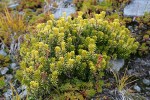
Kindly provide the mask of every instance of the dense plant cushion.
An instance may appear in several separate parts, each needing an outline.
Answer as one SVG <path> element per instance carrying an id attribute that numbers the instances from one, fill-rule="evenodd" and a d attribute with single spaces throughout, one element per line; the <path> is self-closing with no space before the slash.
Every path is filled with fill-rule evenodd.
<path id="1" fill-rule="evenodd" d="M 88 19 L 82 19 L 82 12 L 79 12 L 79 16 L 72 20 L 70 16 L 68 17 L 64 16 L 57 20 L 55 20 L 53 15 L 50 15 L 51 20 L 47 21 L 47 23 L 37 24 L 37 33 L 29 34 L 25 35 L 25 39 L 23 45 L 22 43 L 20 51 L 21 59 L 20 66 L 22 67 L 18 70 L 16 75 L 20 82 L 28 87 L 29 93 L 35 96 L 35 97 L 39 97 L 39 95 L 44 98 L 44 96 L 52 94 L 54 98 L 61 94 L 70 93 L 75 95 L 80 94 L 85 97 L 81 91 L 85 90 L 86 97 L 92 96 L 97 92 L 101 92 L 102 86 L 103 83 L 101 79 L 103 75 L 103 70 L 106 69 L 108 62 L 110 58 L 127 58 L 130 54 L 135 52 L 138 47 L 138 42 L 135 42 L 135 39 L 131 37 L 128 29 L 120 25 L 119 20 L 114 20 L 114 22 L 110 23 L 105 19 L 105 12 L 101 12 L 101 14 L 95 14 L 94 18 Z"/>

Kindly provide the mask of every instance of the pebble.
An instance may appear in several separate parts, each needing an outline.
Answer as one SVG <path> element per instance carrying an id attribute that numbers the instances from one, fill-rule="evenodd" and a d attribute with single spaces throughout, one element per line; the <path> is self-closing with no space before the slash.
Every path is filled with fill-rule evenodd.
<path id="1" fill-rule="evenodd" d="M 9 69 L 6 67 L 2 68 L 0 68 L 0 71 L 2 75 L 6 74 Z"/>
<path id="2" fill-rule="evenodd" d="M 0 50 L 0 55 L 6 56 L 7 54 L 4 50 Z"/>
<path id="3" fill-rule="evenodd" d="M 27 87 L 24 85 L 23 85 L 18 88 L 17 89 L 18 92 L 21 98 L 23 98 L 27 96 Z M 22 91 L 22 92 L 21 93 L 21 91 Z"/>
<path id="4" fill-rule="evenodd" d="M 17 3 L 18 4 L 13 4 L 9 5 L 9 8 L 13 8 L 12 9 L 16 8 L 19 4 Z"/>
<path id="5" fill-rule="evenodd" d="M 17 68 L 17 64 L 15 63 L 11 63 L 10 65 L 11 69 L 16 70 Z"/>
<path id="6" fill-rule="evenodd" d="M 137 85 L 133 85 L 135 86 L 133 87 L 137 92 L 141 92 L 141 88 Z"/>
<path id="7" fill-rule="evenodd" d="M 6 99 L 7 100 L 11 100 L 12 92 L 12 90 L 10 89 L 8 89 L 7 92 L 4 93 L 4 95 Z"/>
<path id="8" fill-rule="evenodd" d="M 117 72 L 123 67 L 125 62 L 124 59 L 119 59 L 115 60 L 110 60 L 110 64 L 112 67 L 111 68 L 116 72 Z"/>
<path id="9" fill-rule="evenodd" d="M 131 75 L 135 72 L 133 71 L 135 70 L 131 69 L 129 71 L 128 69 L 128 74 Z"/>
<path id="10" fill-rule="evenodd" d="M 27 90 L 22 91 L 20 94 L 19 94 L 21 98 L 23 98 L 27 96 Z"/>
<path id="11" fill-rule="evenodd" d="M 148 86 L 150 85 L 150 80 L 146 79 L 143 79 L 143 83 Z"/>
<path id="12" fill-rule="evenodd" d="M 5 76 L 6 78 L 6 82 L 10 82 L 13 77 L 14 76 L 10 74 L 6 74 Z"/>
<path id="13" fill-rule="evenodd" d="M 146 90 L 150 91 L 150 87 L 146 87 Z"/>

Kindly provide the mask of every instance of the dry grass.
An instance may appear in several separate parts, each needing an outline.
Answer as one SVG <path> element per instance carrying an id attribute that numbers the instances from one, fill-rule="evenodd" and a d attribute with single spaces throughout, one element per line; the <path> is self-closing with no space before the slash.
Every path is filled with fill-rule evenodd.
<path id="1" fill-rule="evenodd" d="M 129 75 L 125 72 L 127 72 L 127 69 L 126 69 L 122 77 L 119 77 L 121 76 L 117 73 L 113 71 L 112 71 L 116 81 L 117 90 L 120 91 L 124 90 L 126 86 L 136 81 L 137 81 L 137 79 L 133 79 L 134 77 L 134 75 Z"/>
<path id="2" fill-rule="evenodd" d="M 15 100 L 21 100 L 21 99 L 16 90 L 12 84 L 13 83 L 10 83 L 10 87 L 12 91 L 12 98 Z"/>
<path id="3" fill-rule="evenodd" d="M 135 94 L 131 92 L 130 87 L 128 89 L 127 86 L 128 85 L 138 80 L 136 79 L 134 79 L 134 75 L 129 75 L 125 72 L 127 72 L 127 69 L 126 69 L 123 75 L 124 76 L 119 75 L 119 73 L 115 72 L 112 70 L 114 77 L 116 81 L 116 85 L 115 94 L 114 100 L 135 100 L 132 98 L 137 95 L 134 95 Z M 133 94 L 134 96 L 132 96 Z"/>
<path id="4" fill-rule="evenodd" d="M 26 29 L 26 25 L 24 21 L 23 15 L 17 14 L 18 13 L 12 14 L 11 11 L 10 13 L 6 7 L 4 10 L 4 13 L 0 13 L 0 34 L 1 32 L 0 37 L 1 41 L 2 41 L 2 39 L 5 44 L 9 44 L 11 35 L 12 35 L 16 34 L 15 38 L 17 39 L 21 34 L 25 33 Z"/>

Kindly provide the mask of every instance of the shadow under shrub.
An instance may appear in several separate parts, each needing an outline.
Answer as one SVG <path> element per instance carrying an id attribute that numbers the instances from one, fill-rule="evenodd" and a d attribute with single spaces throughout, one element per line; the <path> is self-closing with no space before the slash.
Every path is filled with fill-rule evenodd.
<path id="1" fill-rule="evenodd" d="M 82 19 L 82 12 L 79 12 L 79 16 L 73 20 L 69 17 L 62 17 L 56 21 L 53 15 L 50 15 L 51 20 L 47 21 L 47 23 L 37 24 L 37 33 L 24 35 L 24 42 L 21 46 L 20 53 L 21 57 L 20 66 L 20 70 L 18 70 L 16 76 L 20 82 L 28 87 L 29 97 L 36 99 L 43 98 L 60 99 L 81 99 L 89 98 L 93 97 L 96 93 L 101 92 L 103 84 L 102 76 L 104 76 L 103 70 L 108 67 L 108 61 L 112 58 L 127 58 L 130 54 L 135 52 L 138 47 L 138 42 L 135 42 L 135 39 L 131 37 L 128 29 L 123 26 L 119 25 L 119 20 L 114 20 L 114 22 L 110 23 L 105 19 L 105 11 L 100 14 L 95 14 L 94 18 L 86 19 Z"/>

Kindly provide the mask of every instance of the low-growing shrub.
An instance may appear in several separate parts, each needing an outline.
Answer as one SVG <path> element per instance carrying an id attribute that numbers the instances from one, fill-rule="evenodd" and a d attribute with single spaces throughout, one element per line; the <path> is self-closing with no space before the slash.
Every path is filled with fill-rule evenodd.
<path id="1" fill-rule="evenodd" d="M 140 56 L 144 56 L 150 53 L 150 30 L 149 32 L 150 24 L 150 13 L 145 13 L 144 16 L 138 17 L 137 16 L 136 20 L 139 24 L 136 30 L 138 30 L 138 34 L 136 36 L 137 40 L 140 42 L 140 46 L 138 50 L 138 53 Z"/>
<path id="2" fill-rule="evenodd" d="M 62 17 L 56 21 L 53 15 L 50 15 L 51 20 L 47 21 L 47 23 L 37 24 L 37 33 L 25 35 L 24 43 L 21 45 L 20 54 L 21 55 L 20 70 L 18 70 L 16 76 L 20 82 L 28 87 L 29 95 L 35 99 L 39 98 L 68 99 L 77 99 L 90 98 L 95 95 L 95 93 L 103 91 L 102 90 L 103 83 L 102 78 L 103 74 L 104 76 L 103 70 L 107 68 L 108 62 L 111 58 L 127 58 L 130 54 L 135 52 L 138 47 L 138 42 L 135 42 L 135 39 L 131 37 L 128 29 L 120 25 L 119 20 L 114 20 L 114 22 L 110 23 L 105 19 L 105 11 L 100 14 L 95 14 L 94 17 L 95 18 L 85 19 L 82 18 L 82 12 L 79 12 L 79 16 L 72 20 L 70 16 L 66 18 L 67 17 Z"/>

